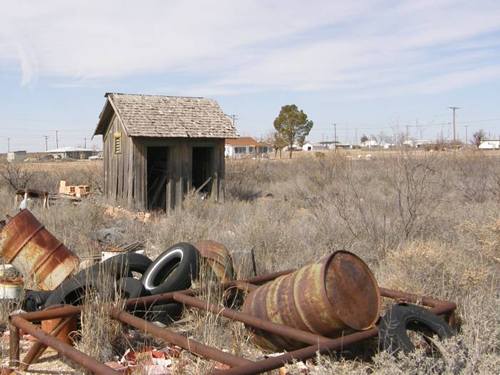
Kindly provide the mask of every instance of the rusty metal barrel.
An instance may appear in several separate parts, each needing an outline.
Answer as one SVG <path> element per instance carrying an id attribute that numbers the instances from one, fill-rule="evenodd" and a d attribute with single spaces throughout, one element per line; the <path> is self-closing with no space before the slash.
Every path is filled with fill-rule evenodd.
<path id="1" fill-rule="evenodd" d="M 219 282 L 223 283 L 228 282 L 234 279 L 234 272 L 232 258 L 227 248 L 222 244 L 218 242 L 210 240 L 204 240 L 197 242 L 194 246 L 199 252 L 201 256 L 206 262 L 213 272 Z"/>
<path id="2" fill-rule="evenodd" d="M 79 263 L 79 259 L 47 230 L 35 217 L 29 210 L 23 210 L 10 220 L 0 233 L 0 244 L 1 254 L 5 261 L 12 264 L 24 277 L 29 287 L 33 286 L 43 290 L 53 290 L 58 286 L 71 274 L 75 271 Z"/>
<path id="3" fill-rule="evenodd" d="M 260 318 L 266 320 L 329 337 L 336 337 L 344 331 L 365 330 L 374 326 L 379 317 L 380 307 L 380 292 L 374 276 L 366 264 L 358 256 L 346 251 L 337 251 L 315 263 L 310 264 L 292 273 L 285 275 L 265 284 L 248 294 L 243 305 L 243 311 Z M 304 344 L 259 330 L 255 330 L 254 342 L 263 348 L 273 350 L 291 350 L 306 346 Z"/>
<path id="4" fill-rule="evenodd" d="M 69 345 L 73 345 L 73 339 L 72 337 L 73 333 L 77 331 L 77 315 L 73 315 L 73 316 L 65 318 L 58 318 L 46 320 L 41 320 L 41 326 L 42 330 L 49 334 L 55 330 L 59 331 L 55 336 L 61 341 Z M 64 306 L 65 305 L 53 305 L 43 310 L 45 311 Z M 62 323 L 62 327 L 58 326 Z"/>

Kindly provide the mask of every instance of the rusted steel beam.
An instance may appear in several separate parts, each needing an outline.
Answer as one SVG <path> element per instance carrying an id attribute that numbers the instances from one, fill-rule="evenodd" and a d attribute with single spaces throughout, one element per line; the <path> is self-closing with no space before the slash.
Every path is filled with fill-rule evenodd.
<path id="1" fill-rule="evenodd" d="M 56 350 L 60 355 L 69 359 L 87 369 L 97 374 L 110 375 L 119 375 L 120 373 L 101 363 L 89 356 L 77 350 L 71 346 L 46 333 L 41 329 L 23 318 L 19 315 L 14 315 L 9 318 L 11 323 L 15 326 L 30 334 L 46 345 Z"/>
<path id="2" fill-rule="evenodd" d="M 244 366 L 254 363 L 251 361 L 222 351 L 216 348 L 203 344 L 167 329 L 161 328 L 147 321 L 115 308 L 109 310 L 110 312 L 111 318 L 134 327 L 142 331 L 142 332 L 151 334 L 156 337 L 178 346 L 200 356 L 214 360 L 232 366 Z"/>
<path id="3" fill-rule="evenodd" d="M 334 339 L 330 339 L 328 344 L 313 345 L 300 349 L 282 354 L 282 355 L 265 359 L 245 366 L 232 368 L 227 370 L 217 370 L 212 372 L 212 374 L 237 375 L 248 375 L 261 373 L 282 367 L 284 364 L 295 360 L 299 361 L 313 358 L 317 353 L 326 354 L 352 344 L 377 336 L 378 332 L 378 328 L 375 327 L 365 331 L 358 332 Z"/>
<path id="4" fill-rule="evenodd" d="M 174 293 L 174 300 L 189 306 L 212 312 L 230 319 L 242 322 L 252 327 L 260 329 L 282 336 L 312 345 L 316 345 L 319 343 L 328 343 L 331 339 L 309 332 L 297 329 L 257 318 L 251 315 L 227 308 L 220 307 L 181 293 Z"/>
<path id="5" fill-rule="evenodd" d="M 48 345 L 46 345 L 40 341 L 36 341 L 32 346 L 21 362 L 19 366 L 19 371 L 27 371 L 30 365 L 40 357 L 46 349 Z M 67 318 L 60 320 L 58 324 L 51 330 L 49 334 L 55 338 L 62 330 L 65 326 L 67 324 L 71 321 L 72 317 L 67 317 Z"/>
<path id="6" fill-rule="evenodd" d="M 9 340 L 9 366 L 12 367 L 18 366 L 20 358 L 20 332 L 19 328 L 12 324 L 9 324 L 9 329 L 10 333 Z"/>
<path id="7" fill-rule="evenodd" d="M 12 316 L 19 316 L 28 321 L 39 321 L 52 319 L 61 318 L 72 316 L 81 313 L 81 306 L 65 305 L 63 306 L 47 310 L 38 311 L 18 314 Z"/>
<path id="8" fill-rule="evenodd" d="M 455 303 L 448 301 L 439 300 L 432 297 L 425 296 L 384 288 L 380 288 L 381 295 L 384 297 L 393 299 L 398 300 L 403 300 L 411 303 L 422 304 L 426 306 L 431 307 L 433 312 L 438 315 L 450 313 L 454 311 L 458 307 Z"/>
<path id="9" fill-rule="evenodd" d="M 241 281 L 237 280 L 237 281 L 232 282 L 232 285 L 229 287 L 233 287 L 245 292 L 250 292 L 258 288 L 259 286 L 245 281 Z"/>
<path id="10" fill-rule="evenodd" d="M 280 276 L 288 274 L 295 271 L 294 269 L 289 269 L 291 270 L 286 270 L 272 273 L 258 276 L 242 280 L 240 280 L 251 284 L 255 284 L 258 285 L 275 279 Z"/>
<path id="11" fill-rule="evenodd" d="M 174 293 L 182 293 L 188 295 L 195 295 L 201 292 L 199 289 L 187 289 L 183 290 L 174 292 L 170 292 L 148 296 L 130 299 L 126 300 L 125 307 L 128 309 L 136 307 L 146 308 L 154 304 L 173 302 L 173 297 Z"/>

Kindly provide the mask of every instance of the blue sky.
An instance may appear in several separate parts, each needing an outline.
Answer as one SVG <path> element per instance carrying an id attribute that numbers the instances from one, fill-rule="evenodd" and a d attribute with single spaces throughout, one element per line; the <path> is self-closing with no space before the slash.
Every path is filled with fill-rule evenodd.
<path id="1" fill-rule="evenodd" d="M 6 152 L 8 137 L 12 149 L 44 150 L 47 135 L 50 149 L 55 147 L 55 130 L 59 136 L 59 146 L 75 146 L 83 144 L 101 146 L 101 138 L 90 140 L 107 92 L 205 96 L 216 99 L 227 114 L 237 114 L 237 127 L 241 135 L 265 136 L 273 130 L 272 123 L 282 105 L 294 103 L 304 110 L 315 123 L 310 140 L 332 139 L 334 122 L 340 140 L 350 142 L 364 134 L 389 134 L 405 132 L 408 124 L 411 136 L 434 139 L 442 132 L 445 137 L 451 137 L 451 106 L 462 107 L 457 112 L 458 134 L 463 140 L 466 125 L 469 135 L 481 128 L 493 136 L 500 136 L 500 1 L 494 1 L 308 1 L 234 1 L 63 1 L 0 1 L 0 152 Z"/>

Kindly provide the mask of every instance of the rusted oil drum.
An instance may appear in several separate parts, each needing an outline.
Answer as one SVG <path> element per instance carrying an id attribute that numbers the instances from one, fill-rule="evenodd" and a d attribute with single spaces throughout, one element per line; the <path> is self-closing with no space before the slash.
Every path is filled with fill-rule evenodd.
<path id="1" fill-rule="evenodd" d="M 45 320 L 41 320 L 41 327 L 43 331 L 50 334 L 53 330 L 57 328 L 60 323 L 64 325 L 56 330 L 60 331 L 55 336 L 61 341 L 69 345 L 73 345 L 73 340 L 72 338 L 73 332 L 77 331 L 77 315 L 74 315 L 68 318 L 60 318 Z M 44 310 L 49 310 L 55 308 L 59 308 L 65 305 L 52 305 Z M 63 321 L 67 319 L 65 323 Z"/>
<path id="2" fill-rule="evenodd" d="M 206 262 L 220 282 L 223 283 L 230 281 L 234 279 L 234 272 L 232 259 L 229 252 L 225 246 L 218 242 L 210 240 L 203 240 L 198 242 L 194 246 L 199 252 L 201 256 Z"/>
<path id="3" fill-rule="evenodd" d="M 246 297 L 243 307 L 243 311 L 262 319 L 285 325 L 330 337 L 334 337 L 340 335 L 342 331 L 357 330 L 365 330 L 374 326 L 379 316 L 380 304 L 380 293 L 376 280 L 367 265 L 358 256 L 346 251 L 337 251 L 315 263 L 306 266 L 290 274 L 282 276 L 256 289 Z M 290 350 L 305 346 L 305 344 L 255 329 L 255 343 L 264 348 L 272 350 Z"/>
<path id="4" fill-rule="evenodd" d="M 42 290 L 53 290 L 59 285 L 78 267 L 79 259 L 47 230 L 28 210 L 23 210 L 12 218 L 0 233 L 0 244 L 1 254 L 5 261 L 12 264 L 23 275 L 28 287 L 36 287 Z"/>

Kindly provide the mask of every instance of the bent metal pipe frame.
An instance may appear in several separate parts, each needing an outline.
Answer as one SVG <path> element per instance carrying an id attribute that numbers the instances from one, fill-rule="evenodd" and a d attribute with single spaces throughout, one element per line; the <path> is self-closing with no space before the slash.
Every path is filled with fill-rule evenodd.
<path id="1" fill-rule="evenodd" d="M 259 361 L 254 361 L 231 354 L 188 338 L 168 328 L 160 328 L 145 320 L 134 316 L 125 311 L 112 307 L 108 309 L 109 316 L 113 319 L 189 351 L 198 356 L 226 364 L 231 368 L 224 370 L 214 370 L 213 374 L 228 375 L 255 374 L 276 369 L 294 360 L 306 360 L 314 357 L 317 353 L 326 354 L 377 336 L 379 331 L 376 326 L 368 330 L 355 332 L 336 338 L 330 338 L 302 330 L 260 319 L 237 310 L 208 303 L 196 297 L 200 291 L 191 289 L 187 290 L 131 299 L 126 302 L 125 307 L 128 311 L 138 307 L 148 307 L 156 303 L 178 302 L 186 306 L 219 315 L 225 318 L 241 322 L 248 326 L 302 342 L 307 345 L 305 347 Z M 57 332 L 46 333 L 31 322 L 73 316 L 81 313 L 81 306 L 63 306 L 55 309 L 10 315 L 10 365 L 27 369 L 30 363 L 19 363 L 19 331 L 23 330 L 39 340 L 32 345 L 36 348 L 48 346 L 56 350 L 60 355 L 97 374 L 121 374 L 53 336 Z M 380 288 L 381 296 L 401 302 L 417 303 L 429 307 L 432 312 L 450 320 L 456 307 L 454 303 L 433 298 L 384 288 Z M 255 289 L 258 285 L 290 272 L 291 270 L 223 284 L 224 288 L 234 288 L 244 291 Z M 24 358 L 29 362 L 37 357 L 31 355 Z"/>

